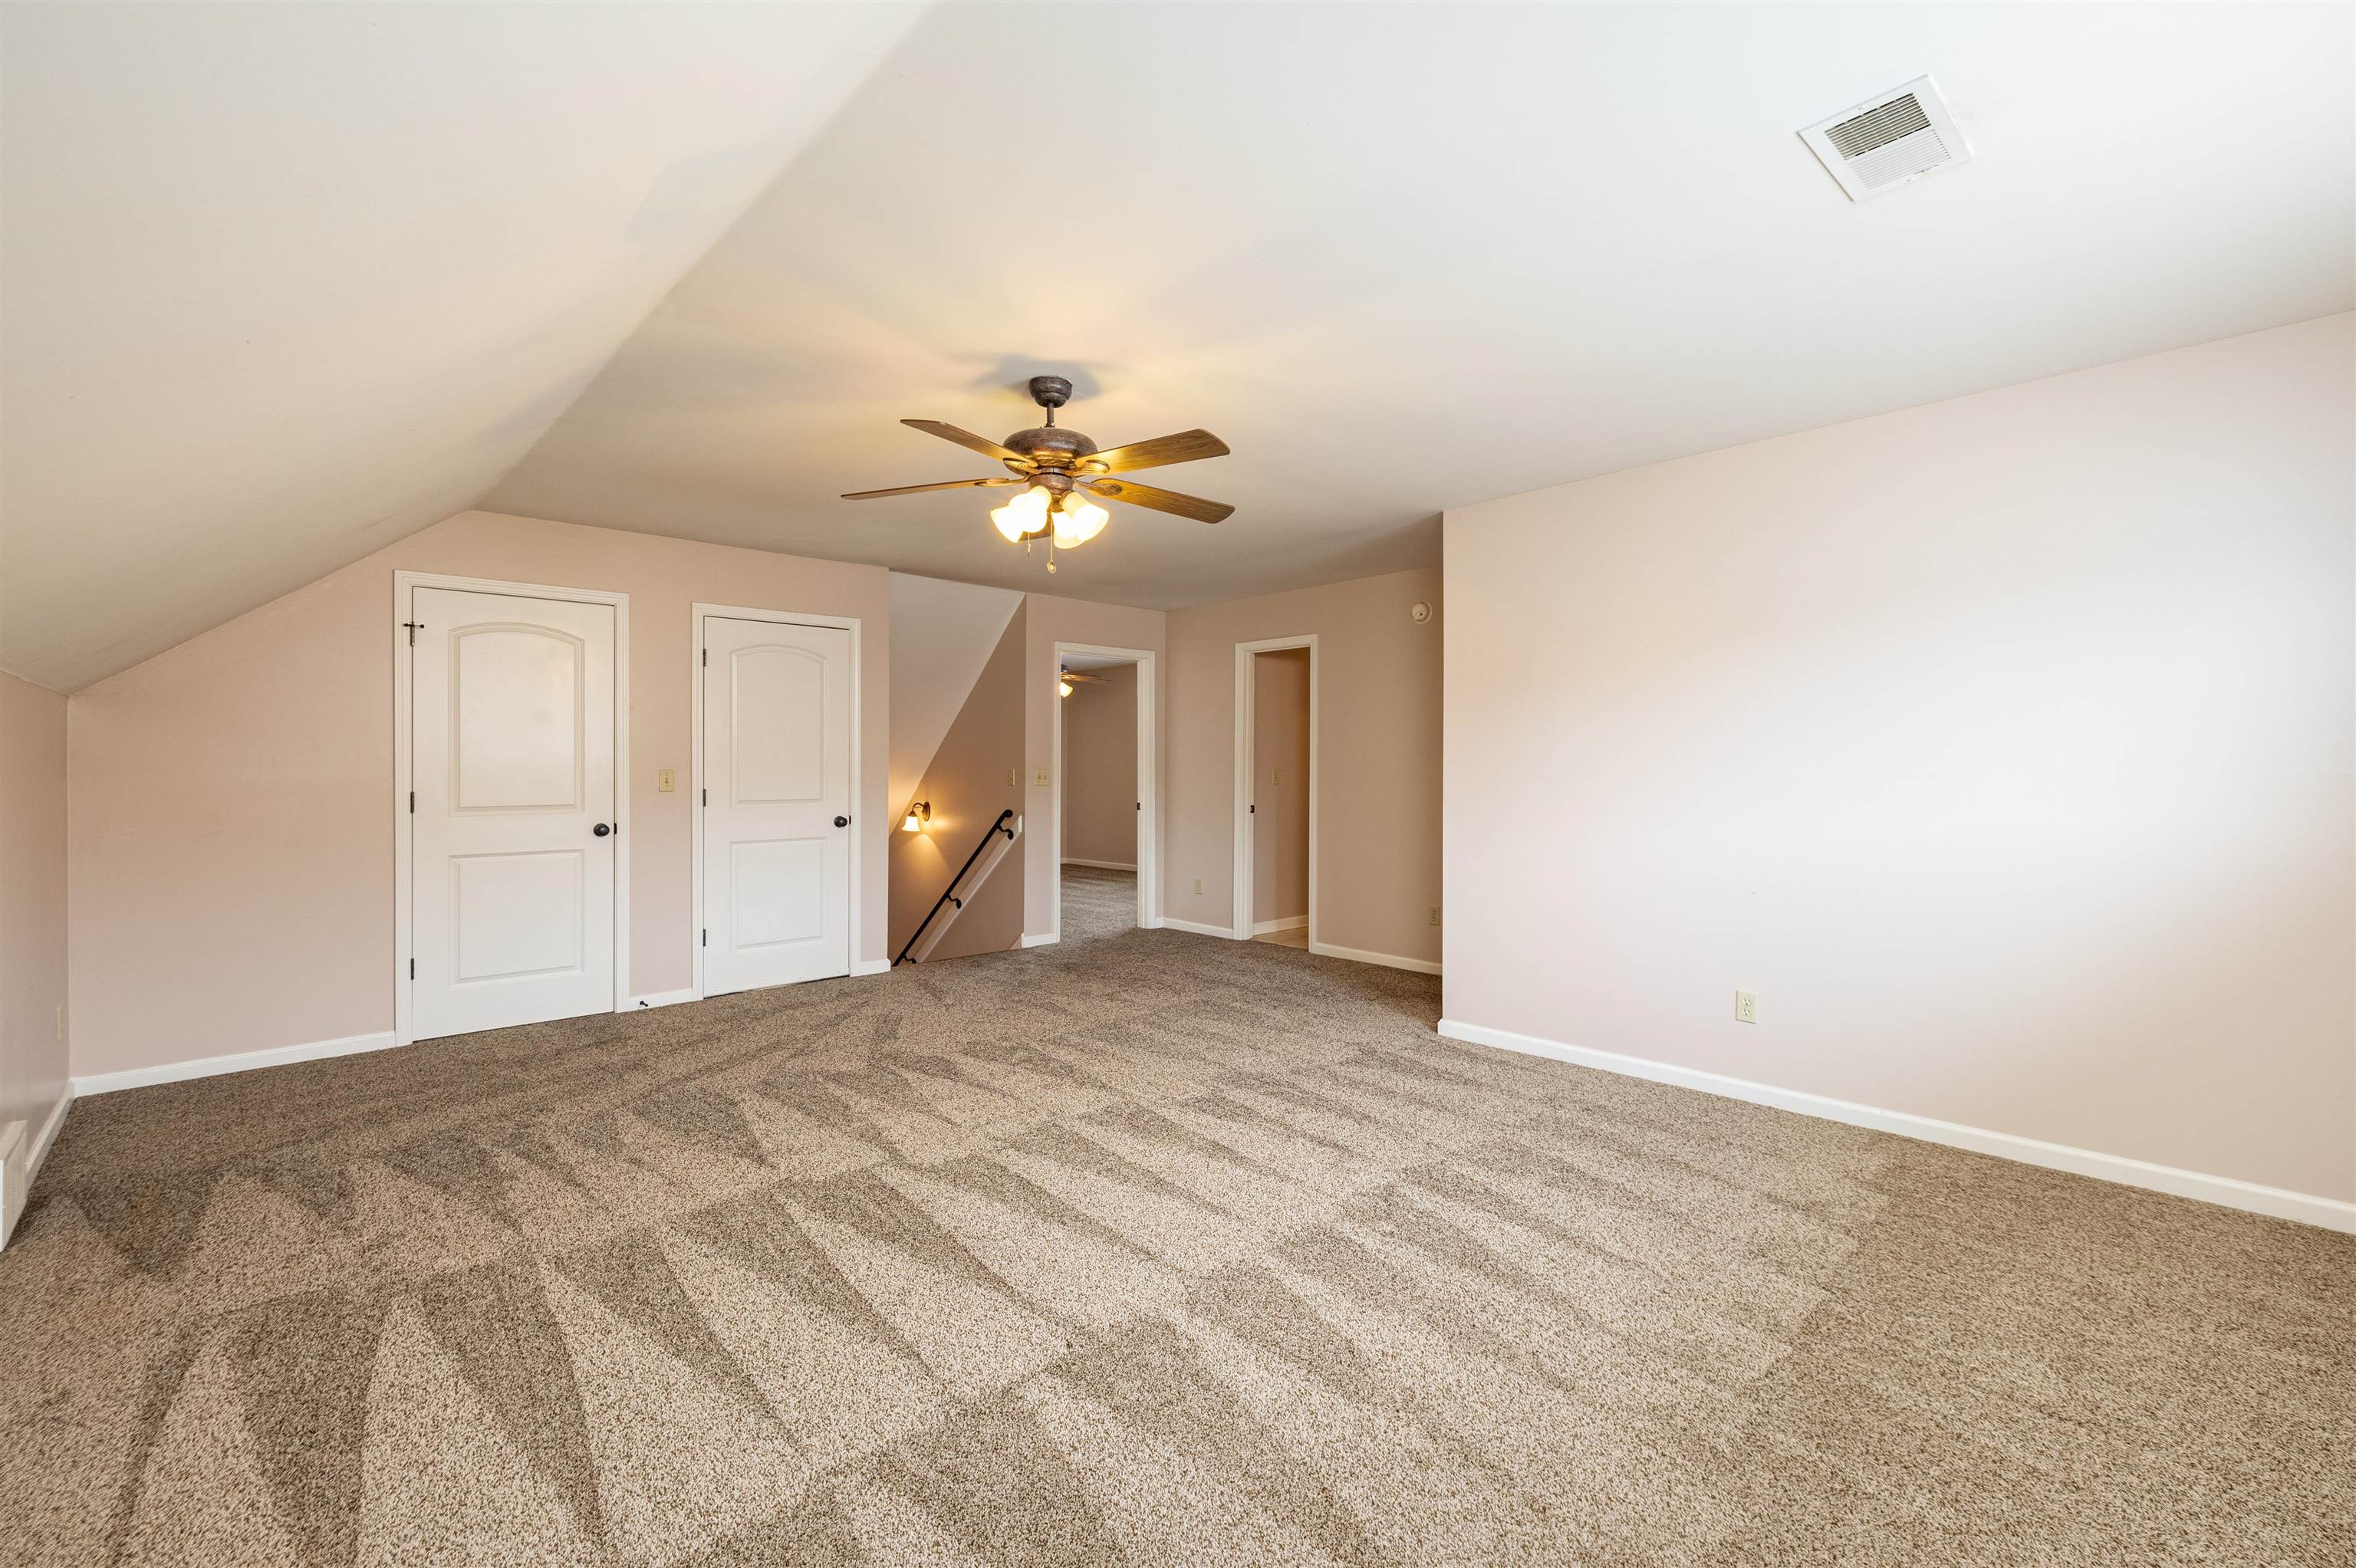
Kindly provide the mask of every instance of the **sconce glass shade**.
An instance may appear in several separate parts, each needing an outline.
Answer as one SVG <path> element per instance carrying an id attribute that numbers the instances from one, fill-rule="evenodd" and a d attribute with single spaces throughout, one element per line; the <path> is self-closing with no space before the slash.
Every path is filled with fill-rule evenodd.
<path id="1" fill-rule="evenodd" d="M 929 803 L 915 803 L 910 805 L 902 824 L 903 830 L 913 833 L 922 831 L 929 816 Z"/>

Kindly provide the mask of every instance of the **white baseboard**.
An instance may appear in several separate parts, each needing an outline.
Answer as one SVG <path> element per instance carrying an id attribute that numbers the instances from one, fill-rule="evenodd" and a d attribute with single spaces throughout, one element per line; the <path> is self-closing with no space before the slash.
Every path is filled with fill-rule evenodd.
<path id="1" fill-rule="evenodd" d="M 1023 935 L 1019 945 L 1023 949 L 1057 944 L 1060 940 L 1060 932 L 1044 933 L 1026 933 Z"/>
<path id="2" fill-rule="evenodd" d="M 856 960 L 850 970 L 851 976 L 856 977 L 887 973 L 893 965 L 889 958 Z"/>
<path id="3" fill-rule="evenodd" d="M 1301 915 L 1258 922 L 1253 927 L 1254 934 L 1259 934 L 1304 928 L 1309 922 L 1306 913 Z"/>
<path id="4" fill-rule="evenodd" d="M 1235 933 L 1231 927 L 1213 925 L 1164 916 L 1161 923 L 1164 928 L 1233 941 Z"/>
<path id="5" fill-rule="evenodd" d="M 1067 857 L 1060 863 L 1064 865 L 1133 872 L 1139 868 L 1133 863 L 1128 863 Z"/>
<path id="6" fill-rule="evenodd" d="M 645 1008 L 656 1008 L 701 1000 L 701 995 L 691 987 L 673 990 L 647 994 L 630 998 L 629 1003 L 624 1011 L 634 1011 Z"/>
<path id="7" fill-rule="evenodd" d="M 77 1097 L 392 1048 L 398 1043 L 394 1032 L 388 1030 L 332 1040 L 73 1078 L 72 1093 Z"/>
<path id="8" fill-rule="evenodd" d="M 38 1131 L 34 1135 L 27 1159 L 27 1188 L 36 1178 L 63 1125 L 76 1093 L 75 1090 L 70 1085 L 59 1097 Z"/>
<path id="9" fill-rule="evenodd" d="M 1570 1045 L 1515 1032 L 1442 1018 L 1436 1031 L 1443 1037 L 1508 1050 L 1955 1147 L 2341 1232 L 2356 1232 L 2356 1204 L 1865 1105 L 1623 1054 Z"/>
<path id="10" fill-rule="evenodd" d="M 1318 955 L 1428 975 L 1441 975 L 1442 967 L 1440 962 L 1386 954 L 1312 942 L 1309 951 Z"/>
<path id="11" fill-rule="evenodd" d="M 70 1090 L 61 1093 L 37 1130 L 26 1120 L 13 1120 L 0 1126 L 0 1246 L 5 1246 L 23 1211 L 30 1191 L 36 1184 L 41 1166 L 62 1125 L 73 1097 Z"/>

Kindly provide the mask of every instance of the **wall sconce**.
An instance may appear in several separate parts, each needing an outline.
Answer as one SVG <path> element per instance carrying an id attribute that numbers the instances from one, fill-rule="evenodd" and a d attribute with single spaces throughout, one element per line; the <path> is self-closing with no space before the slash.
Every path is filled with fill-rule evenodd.
<path id="1" fill-rule="evenodd" d="M 916 802 L 910 805 L 902 825 L 903 831 L 914 833 L 922 831 L 929 820 L 930 810 L 928 802 Z"/>

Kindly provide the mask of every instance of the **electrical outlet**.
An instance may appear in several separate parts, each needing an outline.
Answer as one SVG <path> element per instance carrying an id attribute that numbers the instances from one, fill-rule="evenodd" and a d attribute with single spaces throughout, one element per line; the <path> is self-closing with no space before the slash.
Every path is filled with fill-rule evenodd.
<path id="1" fill-rule="evenodd" d="M 1755 993 L 1745 990 L 1738 990 L 1735 994 L 1735 1016 L 1738 1021 L 1750 1024 L 1757 1024 L 1757 998 Z"/>
<path id="2" fill-rule="evenodd" d="M 676 791 L 676 776 L 675 770 L 670 768 L 659 769 L 659 791 L 667 793 Z"/>
<path id="3" fill-rule="evenodd" d="M 1193 891 L 1194 894 L 1199 895 L 1203 893 L 1203 881 L 1202 878 L 1195 878 L 1193 884 Z"/>
<path id="4" fill-rule="evenodd" d="M 1429 923 L 1435 927 L 1441 924 L 1440 906 L 1430 906 L 1429 912 Z"/>

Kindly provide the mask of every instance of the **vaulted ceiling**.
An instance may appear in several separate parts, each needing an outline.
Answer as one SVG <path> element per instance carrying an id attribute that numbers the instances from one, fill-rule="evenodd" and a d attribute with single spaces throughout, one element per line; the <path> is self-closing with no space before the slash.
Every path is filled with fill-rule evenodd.
<path id="1" fill-rule="evenodd" d="M 1127 508 L 1054 579 L 1058 593 L 1167 607 L 1431 562 L 1444 507 L 2325 314 L 2356 304 L 2356 135 L 2350 12 L 2342 6 L 1334 5 L 216 6 L 7 6 L 0 75 L 1 665 L 58 688 L 85 684 L 466 506 L 884 564 L 942 578 L 1042 589 L 1041 561 L 999 541 L 969 493 L 845 504 L 838 492 L 986 474 L 991 464 L 895 422 L 940 418 L 995 437 L 1036 421 L 1021 380 L 1054 369 L 1080 386 L 1063 419 L 1108 444 L 1204 424 L 1236 451 L 1154 478 L 1238 507 L 1216 528 Z M 1975 145 L 1976 161 L 1864 205 L 1845 199 L 1793 133 L 1924 70 L 1935 74 Z"/>

